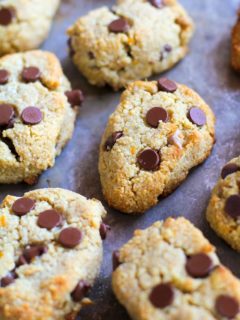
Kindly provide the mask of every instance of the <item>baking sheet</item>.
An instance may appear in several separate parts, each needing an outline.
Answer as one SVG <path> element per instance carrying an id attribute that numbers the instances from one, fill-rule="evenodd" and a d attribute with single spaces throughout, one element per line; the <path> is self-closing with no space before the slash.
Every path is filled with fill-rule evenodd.
<path id="1" fill-rule="evenodd" d="M 217 252 L 222 262 L 232 270 L 236 275 L 240 277 L 240 256 L 214 234 L 207 224 L 205 218 L 205 212 L 211 190 L 219 176 L 221 168 L 227 161 L 240 154 L 240 75 L 235 74 L 229 67 L 230 37 L 231 30 L 236 18 L 236 9 L 240 4 L 240 0 L 180 0 L 194 19 L 196 26 L 196 31 L 191 46 L 190 54 L 172 70 L 166 73 L 169 78 L 185 84 L 196 90 L 212 106 L 217 118 L 216 133 L 217 141 L 212 154 L 208 160 L 196 169 L 192 170 L 186 181 L 172 194 L 142 216 L 133 217 L 122 214 L 107 207 L 108 215 L 107 222 L 113 227 L 104 244 L 104 258 L 101 273 L 90 295 L 96 303 L 82 311 L 80 316 L 81 320 L 130 320 L 126 313 L 113 296 L 111 289 L 111 254 L 131 237 L 135 229 L 147 227 L 157 220 L 172 216 L 182 215 L 191 220 L 195 225 L 201 229 L 208 238 L 217 248 Z M 120 93 L 115 93 L 108 88 L 100 89 L 91 86 L 81 76 L 68 57 L 65 30 L 80 16 L 92 9 L 106 5 L 112 5 L 114 1 L 108 0 L 63 0 L 62 5 L 55 20 L 52 31 L 48 39 L 42 47 L 47 50 L 55 52 L 60 59 L 66 74 L 72 82 L 73 87 L 82 89 L 87 97 L 77 121 L 73 138 L 56 161 L 55 166 L 42 175 L 37 185 L 30 187 L 24 184 L 16 185 L 0 185 L 0 192 L 1 200 L 6 194 L 21 195 L 28 190 L 49 187 L 60 187 L 69 189 L 89 197 L 94 197 L 103 201 L 97 167 L 98 161 L 98 150 L 101 137 L 108 118 L 118 104 Z"/>

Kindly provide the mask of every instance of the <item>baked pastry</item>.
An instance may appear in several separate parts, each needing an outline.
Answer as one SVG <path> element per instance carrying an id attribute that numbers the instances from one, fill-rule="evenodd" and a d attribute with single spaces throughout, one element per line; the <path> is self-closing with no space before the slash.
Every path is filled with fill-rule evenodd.
<path id="1" fill-rule="evenodd" d="M 162 72 L 170 68 L 174 65 L 186 55 L 188 51 L 188 44 L 193 32 L 193 22 L 186 12 L 180 5 L 177 0 L 119 0 L 112 10 L 106 7 L 94 10 L 87 15 L 81 18 L 68 30 L 70 50 L 70 53 L 75 64 L 91 84 L 99 86 L 110 85 L 116 90 L 126 85 L 135 80 L 144 79 L 156 73 Z"/>
<path id="2" fill-rule="evenodd" d="M 0 55 L 22 51 L 25 51 L 37 48 L 47 36 L 51 27 L 52 21 L 60 2 L 60 0 L 18 0 L 2 0 L 0 3 Z"/>
<path id="3" fill-rule="evenodd" d="M 90 302 L 89 299 L 84 298 L 94 281 L 99 271 L 102 258 L 102 242 L 99 230 L 106 213 L 100 202 L 96 200 L 89 200 L 78 194 L 62 189 L 42 189 L 26 193 L 22 198 L 8 196 L 2 201 L 0 211 L 0 320 L 34 320 L 38 319 L 53 320 L 74 319 L 81 307 Z"/>
<path id="4" fill-rule="evenodd" d="M 238 18 L 236 23 L 232 31 L 232 35 L 231 52 L 231 62 L 232 66 L 236 71 L 240 71 L 240 10 L 238 13 Z"/>
<path id="5" fill-rule="evenodd" d="M 231 272 L 220 263 L 215 253 L 215 249 L 197 228 L 184 218 L 169 219 L 164 222 L 157 222 L 145 230 L 137 230 L 132 239 L 113 255 L 114 269 L 112 280 L 113 289 L 118 300 L 127 310 L 132 319 L 137 320 L 205 320 L 240 319 L 239 307 L 240 303 L 240 282 Z"/>
<path id="6" fill-rule="evenodd" d="M 99 169 L 103 193 L 110 206 L 127 213 L 141 213 L 158 203 L 161 197 L 170 194 L 186 177 L 190 169 L 199 164 L 209 156 L 214 143 L 214 128 L 215 118 L 209 106 L 202 100 L 198 94 L 184 85 L 179 84 L 162 77 L 159 81 L 146 82 L 138 81 L 129 85 L 122 95 L 120 103 L 115 111 L 110 117 L 105 131 L 103 135 L 100 150 Z"/>
<path id="7" fill-rule="evenodd" d="M 211 227 L 215 230 L 217 234 L 225 240 L 234 249 L 240 252 L 240 226 L 239 222 L 240 214 L 240 157 L 238 157 L 233 159 L 223 167 L 220 178 L 213 190 L 212 194 L 207 211 L 206 216 L 209 223 Z"/>
<path id="8" fill-rule="evenodd" d="M 75 90 L 71 90 L 70 84 L 64 75 L 59 62 L 55 55 L 42 51 L 33 51 L 31 52 L 14 54 L 5 56 L 0 59 L 0 183 L 16 183 L 22 181 L 33 183 L 41 172 L 54 165 L 55 159 L 72 135 L 77 110 L 75 106 L 80 105 L 83 97 L 81 91 Z"/>

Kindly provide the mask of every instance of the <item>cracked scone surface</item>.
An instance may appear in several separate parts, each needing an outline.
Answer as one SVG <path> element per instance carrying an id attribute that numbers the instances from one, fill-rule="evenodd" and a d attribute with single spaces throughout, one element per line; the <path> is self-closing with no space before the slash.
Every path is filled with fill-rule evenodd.
<path id="1" fill-rule="evenodd" d="M 207 219 L 210 224 L 210 226 L 214 229 L 216 233 L 232 246 L 232 248 L 240 252 L 240 226 L 239 222 L 240 212 L 240 157 L 238 157 L 233 159 L 223 167 L 220 177 L 216 185 L 213 190 L 206 214 Z"/>
<path id="2" fill-rule="evenodd" d="M 8 196 L 3 200 L 0 210 L 0 284 L 0 319 L 5 320 L 50 320 L 65 319 L 65 315 L 76 313 L 87 301 L 84 297 L 84 290 L 73 293 L 78 283 L 82 282 L 87 289 L 92 285 L 99 270 L 102 258 L 102 242 L 99 231 L 102 220 L 106 213 L 100 202 L 96 200 L 89 200 L 78 194 L 62 189 L 42 189 L 26 193 L 24 197 L 34 201 L 34 207 L 24 215 L 20 216 L 14 213 L 16 197 Z M 38 226 L 39 214 L 47 210 L 55 210 L 62 218 L 61 224 L 49 230 Z M 81 242 L 72 248 L 64 247 L 59 241 L 61 232 L 69 228 L 77 228 L 81 233 Z M 32 260 L 24 263 L 19 263 L 24 256 L 27 260 L 26 250 L 27 246 L 40 246 L 45 248 L 39 255 L 32 253 Z M 14 281 L 6 286 L 3 286 L 4 280 L 11 270 L 14 270 Z"/>
<path id="3" fill-rule="evenodd" d="M 38 47 L 44 41 L 48 34 L 52 23 L 53 18 L 56 12 L 60 2 L 60 0 L 50 0 L 52 1 L 44 0 L 2 0 L 0 3 L 0 10 L 9 10 L 10 14 L 5 12 L 5 17 L 10 15 L 7 21 L 4 18 L 5 23 L 3 25 L 0 18 L 0 55 L 22 51 L 32 50 Z"/>
<path id="4" fill-rule="evenodd" d="M 91 84 L 99 86 L 110 85 L 116 90 L 125 86 L 132 81 L 147 78 L 153 74 L 161 72 L 170 68 L 186 55 L 188 48 L 188 44 L 193 32 L 193 24 L 191 19 L 182 7 L 174 0 L 166 0 L 165 4 L 162 8 L 158 8 L 152 5 L 149 1 L 143 0 L 121 0 L 111 10 L 105 7 L 92 11 L 86 16 L 79 19 L 68 31 L 70 39 L 71 54 L 74 62 L 79 69 Z M 119 18 L 124 19 L 127 23 L 126 31 L 111 32 L 108 25 Z"/>
<path id="5" fill-rule="evenodd" d="M 238 13 L 238 18 L 236 23 L 232 31 L 231 52 L 231 62 L 232 66 L 235 70 L 240 72 L 240 10 Z"/>
<path id="6" fill-rule="evenodd" d="M 158 203 L 160 197 L 168 195 L 185 179 L 190 169 L 199 164 L 210 154 L 214 141 L 214 127 L 215 119 L 210 107 L 194 91 L 183 85 L 177 85 L 170 81 L 171 85 L 176 86 L 176 90 L 172 93 L 164 91 L 158 87 L 158 82 L 166 81 L 165 78 L 158 81 L 146 82 L 138 81 L 130 84 L 121 97 L 120 103 L 115 111 L 110 117 L 102 139 L 100 148 L 99 169 L 103 193 L 110 206 L 127 213 L 141 213 Z M 158 161 L 155 167 L 140 167 L 139 156 L 144 150 L 153 150 L 153 159 L 149 158 L 150 161 Z M 156 126 L 152 128 L 154 117 L 148 119 L 148 112 L 156 107 L 160 109 L 165 117 L 164 121 L 156 122 Z M 189 118 L 189 113 L 194 105 L 194 110 L 198 109 L 206 123 L 200 126 L 192 122 Z M 117 133 L 121 134 L 116 138 Z"/>
<path id="7" fill-rule="evenodd" d="M 232 303 L 232 314 L 234 319 L 240 319 L 238 311 L 240 300 L 240 281 L 232 275 L 230 271 L 220 264 L 214 248 L 196 227 L 184 218 L 169 219 L 164 222 L 157 222 L 145 230 L 139 230 L 135 231 L 134 237 L 118 251 L 118 266 L 113 273 L 112 280 L 113 289 L 119 301 L 127 310 L 132 319 L 137 320 L 200 320 L 227 319 L 226 307 L 228 298 Z M 194 259 L 208 262 L 208 268 L 192 264 Z M 201 277 L 196 277 L 196 271 L 202 272 Z"/>
<path id="8" fill-rule="evenodd" d="M 60 64 L 56 56 L 50 53 L 42 51 L 32 51 L 25 53 L 19 53 L 6 56 L 0 59 L 0 70 L 4 70 L 8 75 L 8 79 L 6 84 L 0 84 L 0 120 L 1 124 L 0 129 L 0 183 L 16 183 L 21 181 L 32 182 L 41 174 L 41 172 L 54 165 L 55 159 L 72 135 L 76 114 L 76 108 L 72 107 L 65 96 L 65 91 L 70 90 L 70 84 L 63 74 Z M 22 117 L 23 111 L 30 106 L 35 106 L 42 114 L 42 118 L 40 122 L 32 125 L 24 123 Z M 14 116 L 10 119 L 9 123 L 2 123 L 1 115 L 2 115 L 1 107 L 6 104 L 10 105 L 14 112 Z M 36 67 L 39 72 L 39 77 L 32 82 L 28 78 L 26 83 L 23 78 L 23 71 L 30 67 Z"/>

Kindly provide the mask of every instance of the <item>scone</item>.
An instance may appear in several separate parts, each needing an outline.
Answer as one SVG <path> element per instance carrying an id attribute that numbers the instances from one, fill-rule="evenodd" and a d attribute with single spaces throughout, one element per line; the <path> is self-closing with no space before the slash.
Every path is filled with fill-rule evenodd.
<path id="1" fill-rule="evenodd" d="M 19 53 L 5 56 L 0 59 L 0 183 L 16 183 L 22 181 L 33 183 L 41 172 L 54 165 L 55 159 L 72 135 L 77 110 L 76 105 L 80 105 L 83 97 L 81 91 L 77 90 L 71 90 L 70 84 L 64 75 L 59 62 L 55 55 L 47 52 L 39 51 L 32 51 L 25 53 Z"/>
<path id="2" fill-rule="evenodd" d="M 112 10 L 106 7 L 94 10 L 84 17 L 82 17 L 68 30 L 70 50 L 71 55 L 74 62 L 79 69 L 91 84 L 99 86 L 110 85 L 116 90 L 126 85 L 135 80 L 144 79 L 156 73 L 162 72 L 170 68 L 174 65 L 186 55 L 188 51 L 188 44 L 193 32 L 193 24 L 191 19 L 182 7 L 177 0 L 118 0 L 117 5 L 114 6 Z"/>
<path id="3" fill-rule="evenodd" d="M 96 200 L 89 200 L 78 194 L 62 189 L 42 189 L 26 193 L 22 198 L 8 196 L 3 200 L 0 209 L 0 320 L 73 320 L 83 305 L 92 302 L 88 299 L 84 298 L 92 285 L 99 271 L 102 258 L 102 242 L 100 234 L 101 223 L 106 213 L 101 203 Z"/>
<path id="4" fill-rule="evenodd" d="M 219 236 L 223 238 L 232 248 L 240 252 L 240 157 L 238 157 L 233 159 L 223 167 L 220 178 L 218 182 L 213 190 L 212 194 L 207 211 L 206 215 L 207 219 L 211 226 Z"/>
<path id="5" fill-rule="evenodd" d="M 105 131 L 103 135 L 100 150 L 99 169 L 103 193 L 110 206 L 126 213 L 141 213 L 158 203 L 162 196 L 169 195 L 186 177 L 190 169 L 199 164 L 209 156 L 214 143 L 214 128 L 215 118 L 210 108 L 200 97 L 196 92 L 183 85 L 174 83 L 164 77 L 157 81 L 147 82 L 138 81 L 129 85 L 127 89 L 122 95 L 120 103 L 116 110 L 110 117 Z"/>
<path id="6" fill-rule="evenodd" d="M 231 61 L 232 66 L 235 70 L 240 72 L 240 10 L 238 13 L 238 19 L 232 31 L 232 36 Z"/>
<path id="7" fill-rule="evenodd" d="M 132 239 L 113 255 L 114 269 L 112 280 L 113 289 L 119 301 L 127 310 L 132 319 L 137 320 L 207 320 L 240 319 L 239 307 L 240 303 L 240 282 L 233 274 L 220 263 L 213 247 L 198 229 L 193 226 L 189 221 L 183 218 L 174 219 L 170 218 L 163 222 L 157 222 L 145 230 L 137 230 Z"/>
<path id="8" fill-rule="evenodd" d="M 2 0 L 0 3 L 0 55 L 22 51 L 25 51 L 37 48 L 47 36 L 51 27 L 52 21 L 61 0 Z"/>

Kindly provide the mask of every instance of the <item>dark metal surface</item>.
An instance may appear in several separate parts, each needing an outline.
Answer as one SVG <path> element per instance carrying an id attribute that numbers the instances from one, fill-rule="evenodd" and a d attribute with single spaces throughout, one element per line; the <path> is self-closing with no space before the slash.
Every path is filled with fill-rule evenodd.
<path id="1" fill-rule="evenodd" d="M 212 188 L 218 178 L 221 168 L 226 161 L 239 154 L 240 150 L 240 131 L 239 127 L 240 111 L 240 77 L 229 68 L 230 32 L 236 18 L 236 9 L 240 1 L 228 0 L 181 0 L 182 4 L 186 7 L 196 23 L 196 31 L 191 46 L 190 54 L 172 70 L 166 73 L 168 77 L 193 88 L 212 106 L 217 118 L 217 124 L 216 128 L 217 140 L 213 153 L 205 163 L 193 170 L 187 179 L 174 193 L 140 217 L 133 217 L 121 214 L 106 207 L 109 213 L 107 220 L 112 229 L 105 243 L 104 258 L 101 273 L 91 294 L 96 303 L 81 313 L 81 320 L 129 320 L 128 316 L 115 299 L 111 290 L 111 254 L 113 250 L 119 247 L 129 239 L 136 228 L 145 228 L 157 220 L 172 216 L 182 215 L 194 222 L 217 248 L 218 253 L 223 263 L 227 265 L 236 275 L 240 276 L 240 256 L 215 235 L 206 223 L 205 212 Z M 81 76 L 68 58 L 65 31 L 77 18 L 92 9 L 104 5 L 111 5 L 114 1 L 106 0 L 64 0 L 57 16 L 51 34 L 42 48 L 55 52 L 61 60 L 65 72 L 71 81 L 74 87 L 83 89 L 86 96 L 86 100 L 79 116 L 73 138 L 57 160 L 55 166 L 42 175 L 37 185 L 30 187 L 23 184 L 15 186 L 0 185 L 1 200 L 6 194 L 20 195 L 28 190 L 46 187 L 60 187 L 69 189 L 89 197 L 95 197 L 103 201 L 97 167 L 99 142 L 109 115 L 113 112 L 119 100 L 119 93 L 114 93 L 109 89 L 99 89 L 91 86 Z"/>

